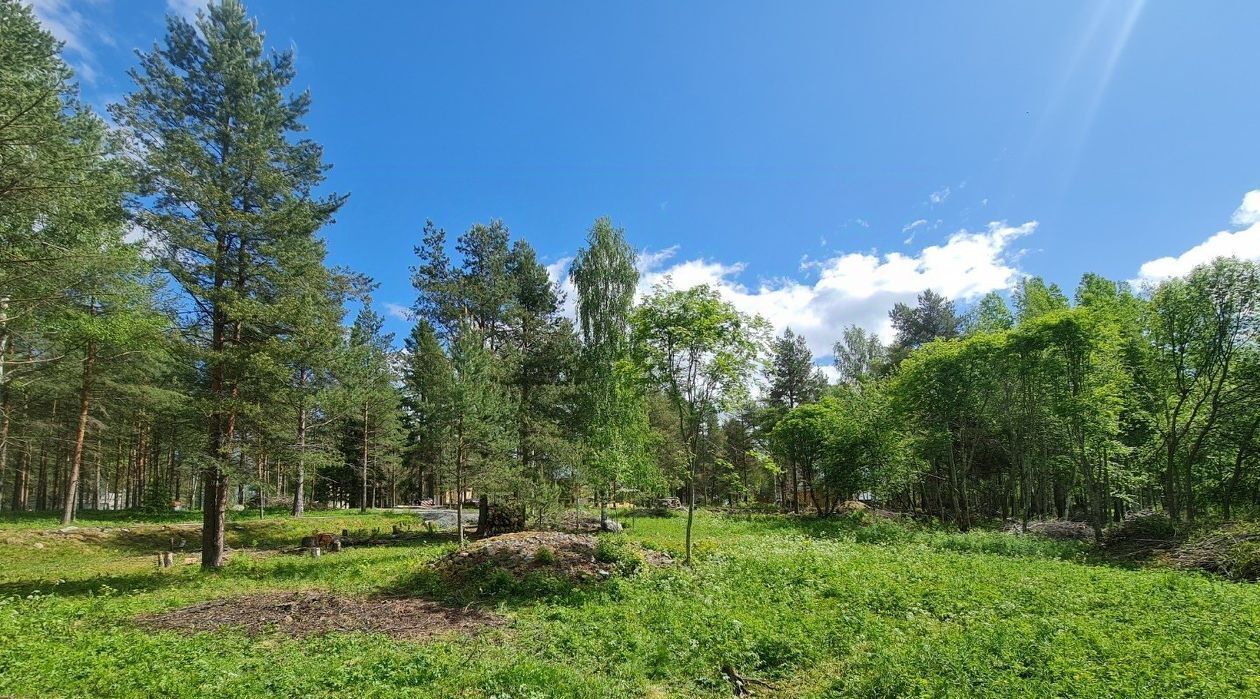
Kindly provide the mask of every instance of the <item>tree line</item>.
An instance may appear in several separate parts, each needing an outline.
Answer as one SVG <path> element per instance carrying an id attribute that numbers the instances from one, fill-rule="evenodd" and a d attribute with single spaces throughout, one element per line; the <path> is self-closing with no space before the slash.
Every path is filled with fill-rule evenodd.
<path id="1" fill-rule="evenodd" d="M 327 263 L 324 236 L 347 197 L 327 190 L 330 166 L 303 126 L 311 95 L 293 91 L 293 54 L 266 50 L 260 30 L 238 0 L 213 3 L 193 21 L 171 16 L 163 42 L 138 54 L 131 93 L 110 108 L 110 123 L 82 103 L 57 43 L 18 0 L 0 0 L 0 490 L 0 509 L 61 511 L 67 525 L 79 509 L 201 507 L 203 568 L 223 566 L 223 526 L 228 510 L 282 504 L 298 517 L 311 505 L 362 508 L 424 502 L 458 505 L 476 493 L 526 522 L 547 524 L 582 502 L 607 507 L 675 495 L 688 505 L 687 551 L 697 503 L 832 514 L 856 496 L 967 528 L 986 518 L 1074 517 L 1101 529 L 1133 509 L 1160 508 L 1179 519 L 1253 512 L 1260 506 L 1257 334 L 1260 288 L 1255 263 L 1223 258 L 1146 290 L 1086 274 L 1071 299 L 1053 284 L 1026 277 L 1009 297 L 990 293 L 964 312 L 932 290 L 890 310 L 891 343 L 855 325 L 837 330 L 832 381 L 818 365 L 804 338 L 741 312 L 710 287 L 677 289 L 666 283 L 640 296 L 638 255 L 611 219 L 597 219 L 569 267 L 574 315 L 530 244 L 493 219 L 455 235 L 428 221 L 414 246 L 412 327 L 399 346 L 372 308 L 373 280 Z"/>

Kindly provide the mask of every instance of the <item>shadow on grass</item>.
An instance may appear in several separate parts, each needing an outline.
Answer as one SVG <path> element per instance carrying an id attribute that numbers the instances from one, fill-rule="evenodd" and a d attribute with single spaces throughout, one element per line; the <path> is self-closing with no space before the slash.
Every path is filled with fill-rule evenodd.
<path id="1" fill-rule="evenodd" d="M 167 572 L 155 570 L 143 571 L 67 580 L 50 578 L 29 579 L 0 583 L 0 598 L 15 596 L 25 597 L 37 594 L 51 594 L 61 597 L 83 597 L 101 593 L 104 587 L 112 591 L 126 593 L 154 591 L 190 582 L 191 578 L 177 572 Z"/>
<path id="2" fill-rule="evenodd" d="M 23 597 L 36 593 L 70 597 L 91 595 L 98 592 L 103 586 L 122 593 L 150 591 L 181 585 L 194 585 L 207 580 L 248 580 L 264 584 L 274 582 L 282 586 L 298 582 L 313 582 L 332 581 L 345 578 L 345 567 L 335 564 L 340 554 L 311 558 L 298 551 L 255 550 L 251 552 L 239 549 L 229 554 L 228 564 L 222 570 L 204 573 L 200 571 L 200 550 L 183 551 L 177 554 L 175 567 L 165 570 L 157 569 L 155 555 L 153 567 L 146 570 L 69 579 L 64 579 L 48 575 L 0 582 L 0 597 L 18 596 Z M 425 533 L 395 540 L 386 540 L 370 545 L 347 547 L 347 553 L 359 549 L 397 549 L 426 548 L 456 541 L 454 534 Z M 154 543 L 151 539 L 139 537 L 125 545 L 144 547 Z M 194 562 L 183 564 L 183 558 L 194 558 Z M 143 553 L 148 554 L 158 549 L 145 548 Z M 360 565 L 363 559 L 356 559 L 354 565 Z"/>

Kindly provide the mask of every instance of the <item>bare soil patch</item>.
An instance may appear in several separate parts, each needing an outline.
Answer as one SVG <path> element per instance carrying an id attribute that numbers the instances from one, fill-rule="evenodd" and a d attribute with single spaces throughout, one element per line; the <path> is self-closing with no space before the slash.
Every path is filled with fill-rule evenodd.
<path id="1" fill-rule="evenodd" d="M 406 640 L 426 640 L 449 634 L 469 634 L 481 628 L 504 624 L 502 617 L 474 609 L 455 609 L 427 600 L 411 598 L 348 598 L 321 592 L 300 591 L 268 593 L 212 600 L 182 608 L 138 617 L 139 625 L 151 629 L 196 632 L 211 631 L 226 627 L 239 629 L 253 635 L 274 631 L 295 637 L 303 637 L 334 632 L 362 632 L 379 633 Z"/>

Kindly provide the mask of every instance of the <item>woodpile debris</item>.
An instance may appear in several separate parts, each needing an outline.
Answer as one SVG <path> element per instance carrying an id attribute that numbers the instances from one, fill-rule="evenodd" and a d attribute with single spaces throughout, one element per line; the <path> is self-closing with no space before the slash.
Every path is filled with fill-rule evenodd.
<path id="1" fill-rule="evenodd" d="M 433 569 L 444 577 L 460 579 L 484 576 L 491 571 L 503 571 L 517 580 L 535 573 L 579 582 L 604 579 L 631 569 L 622 558 L 635 557 L 648 565 L 661 566 L 674 562 L 668 554 L 645 549 L 629 542 L 601 546 L 598 538 L 588 534 L 542 531 L 528 531 L 502 535 L 477 541 L 434 562 Z"/>

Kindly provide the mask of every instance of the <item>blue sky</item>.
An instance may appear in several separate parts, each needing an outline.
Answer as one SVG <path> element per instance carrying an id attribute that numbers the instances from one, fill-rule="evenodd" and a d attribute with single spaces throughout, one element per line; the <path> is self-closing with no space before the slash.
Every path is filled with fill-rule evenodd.
<path id="1" fill-rule="evenodd" d="M 256 0 L 248 3 L 274 47 L 297 50 L 298 86 L 312 90 L 311 135 L 326 146 L 331 189 L 352 194 L 328 235 L 332 260 L 370 274 L 381 283 L 375 302 L 383 312 L 412 302 L 407 269 L 426 217 L 454 233 L 496 216 L 533 244 L 559 277 L 594 217 L 610 214 L 645 255 L 645 284 L 670 274 L 677 285 L 711 282 L 742 307 L 803 332 L 820 356 L 850 321 L 880 330 L 890 305 L 929 285 L 965 301 L 1034 273 L 1071 289 L 1086 270 L 1121 279 L 1150 279 L 1184 272 L 1192 262 L 1223 252 L 1260 258 L 1260 191 L 1260 101 L 1259 2 L 1116 1 L 787 3 L 359 2 Z M 66 45 L 89 100 L 102 105 L 127 93 L 134 48 L 147 48 L 162 35 L 165 12 L 195 13 L 194 0 L 38 0 L 36 10 Z M 409 323 L 393 316 L 390 328 L 403 335 Z"/>

